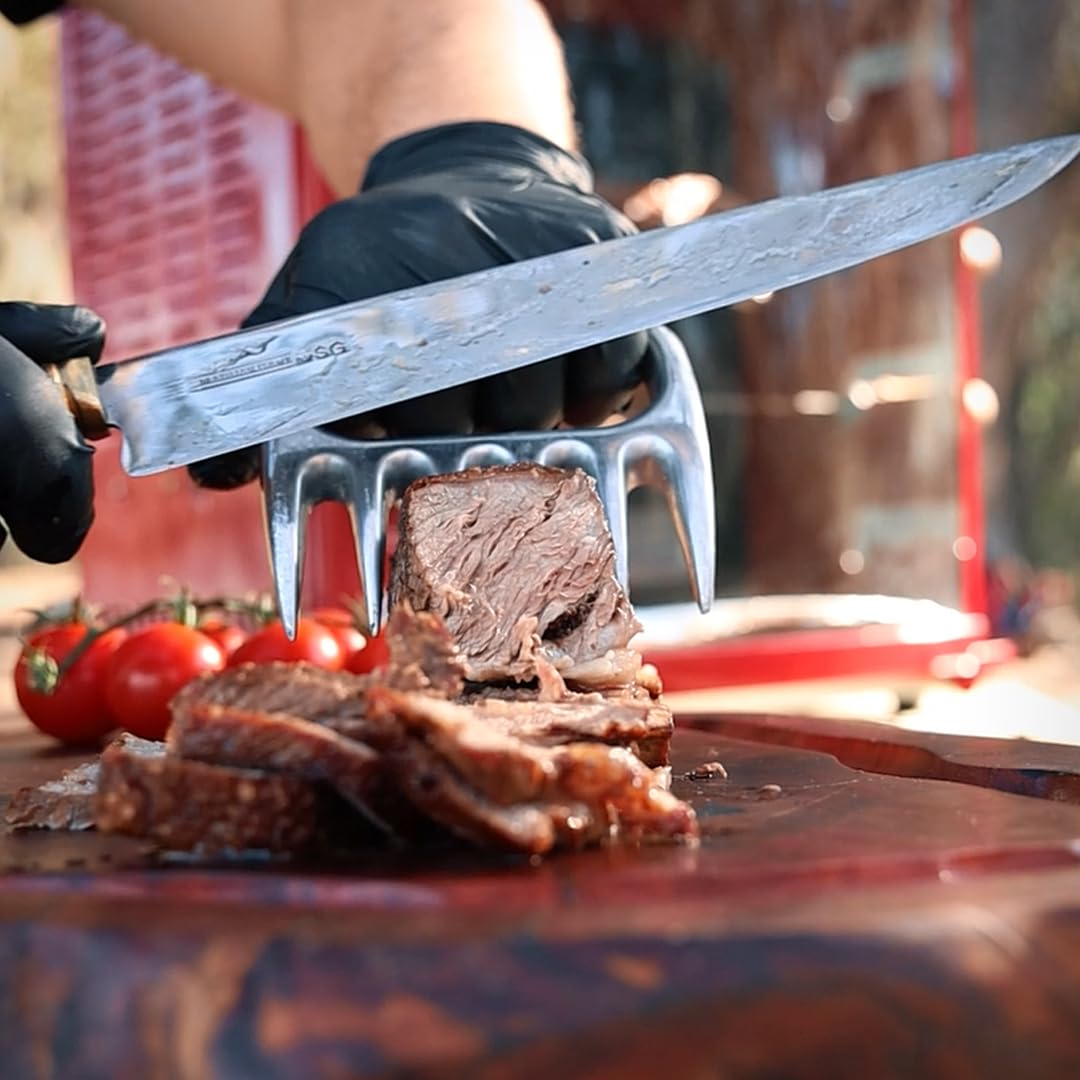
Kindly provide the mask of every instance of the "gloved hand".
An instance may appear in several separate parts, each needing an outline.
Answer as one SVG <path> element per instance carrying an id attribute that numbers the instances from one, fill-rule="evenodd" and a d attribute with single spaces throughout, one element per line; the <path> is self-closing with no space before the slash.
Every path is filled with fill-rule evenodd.
<path id="1" fill-rule="evenodd" d="M 92 452 L 83 440 L 58 388 L 38 365 L 86 355 L 96 363 L 104 345 L 105 327 L 100 317 L 83 307 L 12 302 L 0 303 L 0 517 L 7 529 L 0 525 L 0 546 L 9 533 L 21 552 L 40 562 L 55 563 L 71 558 L 79 548 L 93 520 Z"/>
<path id="2" fill-rule="evenodd" d="M 629 220 L 592 192 L 592 173 L 583 160 L 520 128 L 491 123 L 461 123 L 428 130 L 393 141 L 374 156 L 359 193 L 327 207 L 309 223 L 260 304 L 243 324 L 251 326 L 635 232 Z M 550 428 L 564 420 L 573 425 L 598 423 L 624 405 L 641 379 L 648 336 L 640 334 L 496 377 L 413 400 L 332 427 L 343 434 L 358 436 L 408 436 Z M 230 488 L 254 479 L 258 471 L 258 452 L 243 451 L 191 466 L 195 480 L 207 487 Z"/>

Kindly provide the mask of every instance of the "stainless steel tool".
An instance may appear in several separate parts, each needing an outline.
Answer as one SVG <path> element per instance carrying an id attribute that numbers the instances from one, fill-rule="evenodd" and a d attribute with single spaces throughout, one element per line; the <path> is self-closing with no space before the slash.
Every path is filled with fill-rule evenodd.
<path id="1" fill-rule="evenodd" d="M 600 428 L 511 433 L 494 436 L 358 441 L 314 429 L 272 440 L 263 447 L 263 479 L 266 520 L 279 612 L 290 634 L 298 616 L 308 512 L 322 500 L 343 502 L 351 516 L 368 626 L 379 627 L 383 613 L 383 567 L 389 509 L 413 479 L 475 467 L 529 461 L 562 468 L 580 468 L 595 479 L 615 545 L 618 577 L 628 585 L 627 498 L 629 491 L 644 484 L 659 488 L 666 495 L 696 600 L 703 611 L 708 609 L 714 592 L 715 526 L 714 491 L 704 412 L 691 364 L 678 337 L 665 327 L 651 332 L 648 408 L 629 420 Z"/>
<path id="2" fill-rule="evenodd" d="M 1065 167 L 1080 150 L 1080 136 L 1065 136 L 932 165 L 807 196 L 782 198 L 627 238 L 590 245 L 243 331 L 95 370 L 83 359 L 60 365 L 53 373 L 86 437 L 101 438 L 112 426 L 122 429 L 122 465 L 134 477 L 276 440 L 265 452 L 275 573 L 286 572 L 282 551 L 299 563 L 302 495 L 273 489 L 286 479 L 275 462 L 292 452 L 290 438 L 332 421 L 509 370 L 831 274 L 940 234 L 1016 202 Z M 316 459 L 337 442 L 325 434 L 307 437 L 307 453 Z M 298 564 L 278 587 L 283 599 L 295 593 Z M 457 460 L 431 445 L 423 451 L 433 463 Z M 307 491 L 317 490 L 313 471 L 294 468 L 290 476 L 308 476 Z M 406 454 L 408 448 L 389 442 L 377 444 L 383 453 Z M 624 511 L 607 498 L 608 513 L 617 521 Z M 596 471 L 608 486 L 613 479 L 601 460 Z M 704 428 L 687 420 L 683 427 L 704 439 Z M 710 601 L 698 578 L 699 603 L 706 608 Z M 528 455 L 527 436 L 515 436 L 521 453 Z M 670 476 L 679 472 L 678 458 L 668 457 Z M 359 453 L 349 458 L 358 469 L 368 460 Z M 693 456 L 708 462 L 704 442 Z M 685 389 L 680 398 L 688 406 L 693 392 Z M 676 350 L 663 333 L 664 350 Z M 384 486 L 394 470 L 382 471 Z"/>

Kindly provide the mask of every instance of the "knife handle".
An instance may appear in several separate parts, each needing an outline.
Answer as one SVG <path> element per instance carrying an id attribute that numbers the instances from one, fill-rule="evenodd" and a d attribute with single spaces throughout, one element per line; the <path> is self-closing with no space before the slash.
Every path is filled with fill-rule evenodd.
<path id="1" fill-rule="evenodd" d="M 46 373 L 64 394 L 65 402 L 83 436 L 89 440 L 99 440 L 108 436 L 110 431 L 99 394 L 92 364 L 88 357 L 77 357 L 68 360 L 43 365 Z"/>

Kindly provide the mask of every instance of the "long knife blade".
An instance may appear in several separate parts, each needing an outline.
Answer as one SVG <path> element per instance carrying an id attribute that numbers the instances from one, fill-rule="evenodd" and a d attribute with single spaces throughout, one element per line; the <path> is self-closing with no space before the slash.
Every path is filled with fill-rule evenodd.
<path id="1" fill-rule="evenodd" d="M 149 474 L 509 370 L 825 276 L 915 244 L 1010 205 L 1050 179 L 1080 152 L 1080 136 L 1064 136 L 936 164 L 811 195 L 781 198 L 631 237 L 585 246 L 180 347 L 100 369 L 99 382 L 108 422 L 122 430 L 122 465 L 132 476 Z"/>

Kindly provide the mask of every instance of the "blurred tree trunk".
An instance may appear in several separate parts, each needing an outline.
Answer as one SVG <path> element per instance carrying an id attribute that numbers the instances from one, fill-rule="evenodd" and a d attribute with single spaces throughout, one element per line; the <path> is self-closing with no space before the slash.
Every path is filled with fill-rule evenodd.
<path id="1" fill-rule="evenodd" d="M 1000 396 L 1002 422 L 988 431 L 984 455 L 989 532 L 993 554 L 1013 552 L 1022 546 L 1023 529 L 1018 526 L 1025 509 L 1022 482 L 1014 461 L 1017 450 L 1016 415 L 1025 359 L 1023 340 L 1029 320 L 1064 247 L 1077 242 L 1075 223 L 1080 213 L 1080 167 L 1074 166 L 1037 193 L 985 222 L 1001 240 L 1004 256 L 1001 270 L 984 282 L 981 292 L 983 374 Z M 1011 0 L 978 0 L 973 7 L 974 70 L 978 113 L 977 136 L 980 150 L 1080 129 L 1080 9 L 1074 0 L 1044 0 L 1020 6 Z"/>
<path id="2" fill-rule="evenodd" d="M 955 603 L 957 577 L 951 549 L 955 531 L 955 435 L 950 403 L 953 356 L 950 242 L 942 239 L 784 294 L 743 318 L 743 380 L 759 400 L 789 401 L 803 389 L 821 389 L 840 395 L 842 410 L 831 417 L 761 416 L 750 430 L 748 519 L 751 587 L 760 592 L 856 591 L 919 595 Z M 876 0 L 844 4 L 771 2 L 740 6 L 731 63 L 735 98 L 737 187 L 757 198 L 808 191 L 915 166 L 949 155 L 949 103 L 939 87 L 948 49 L 948 4 L 938 0 L 914 0 L 903 5 Z M 879 406 L 860 414 L 846 402 L 852 382 L 882 374 L 930 375 L 938 387 L 931 401 Z"/>

